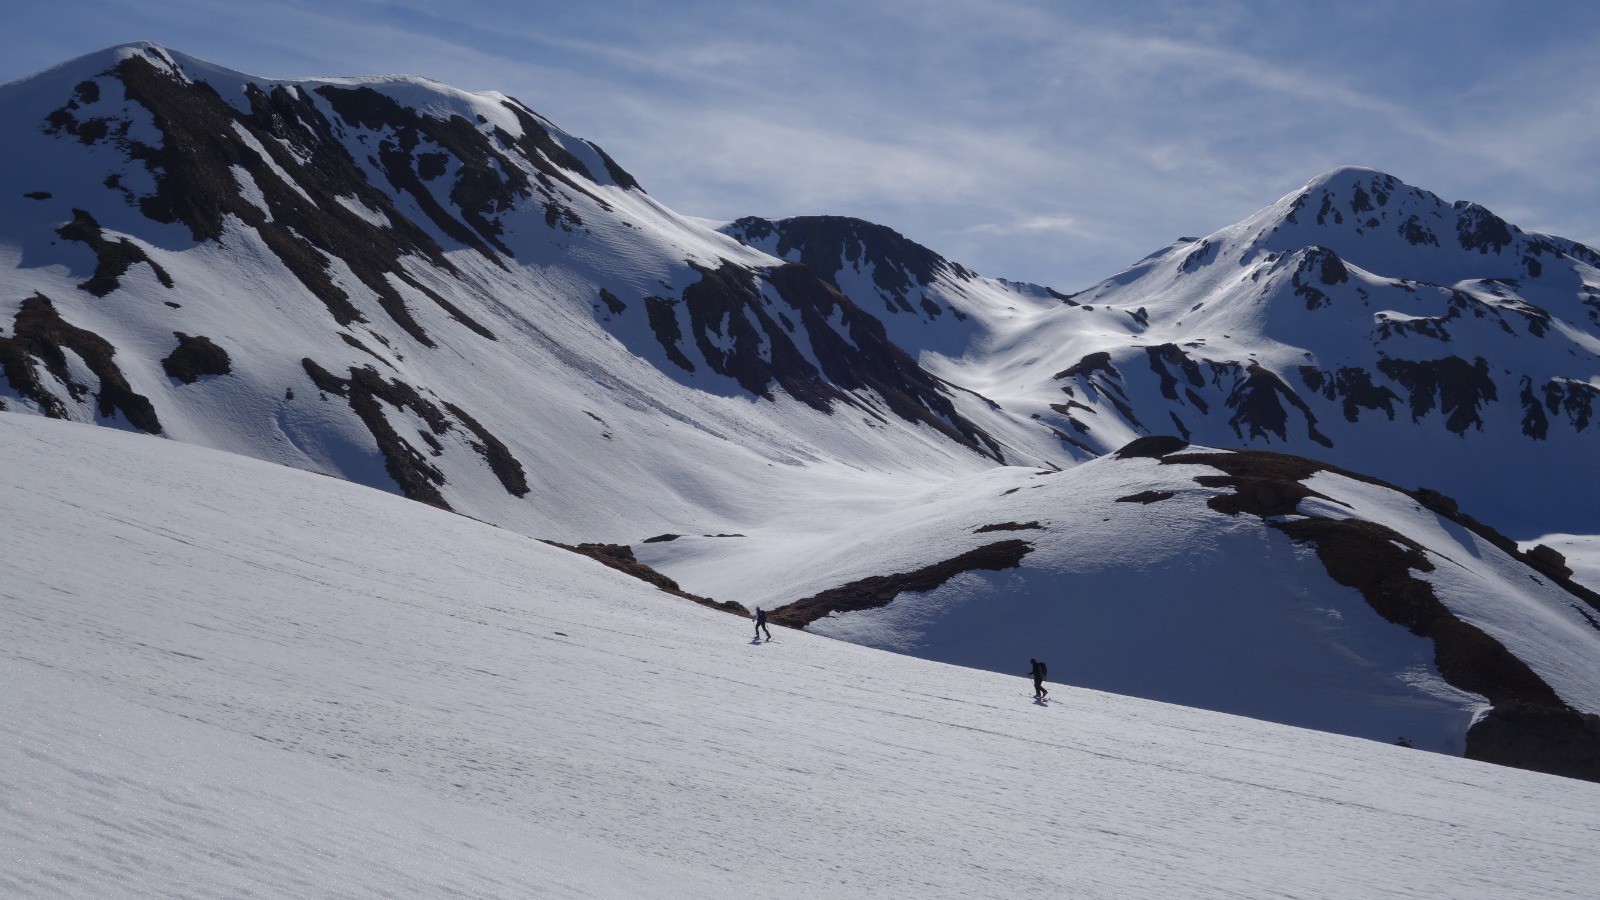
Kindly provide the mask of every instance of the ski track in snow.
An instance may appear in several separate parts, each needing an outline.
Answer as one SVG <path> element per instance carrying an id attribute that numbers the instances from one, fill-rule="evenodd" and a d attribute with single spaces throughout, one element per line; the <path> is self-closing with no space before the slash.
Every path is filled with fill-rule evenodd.
<path id="1" fill-rule="evenodd" d="M 1590 896 L 1599 876 L 1600 786 L 1059 685 L 1048 708 L 1031 703 L 1026 679 L 921 661 L 783 629 L 772 643 L 750 644 L 748 621 L 691 605 L 580 558 L 511 533 L 350 484 L 166 441 L 22 416 L 0 415 L 0 495 L 9 527 L 0 532 L 0 893 L 12 896 L 466 895 L 479 896 Z"/>

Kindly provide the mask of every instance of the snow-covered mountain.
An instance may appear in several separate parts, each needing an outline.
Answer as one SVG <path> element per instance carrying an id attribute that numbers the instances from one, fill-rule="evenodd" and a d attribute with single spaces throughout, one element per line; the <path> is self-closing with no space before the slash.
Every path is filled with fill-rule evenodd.
<path id="1" fill-rule="evenodd" d="M 770 643 L 750 644 L 746 625 L 534 540 L 361 487 L 192 446 L 31 417 L 0 415 L 0 491 L 11 526 L 0 531 L 0 893 L 11 896 L 425 895 L 607 897 L 1011 896 L 1584 896 L 1599 879 L 1600 786 L 1382 744 L 1058 685 L 1047 708 L 1032 704 L 1026 679 L 917 660 L 789 630 Z"/>
<path id="2" fill-rule="evenodd" d="M 1111 455 L 1062 471 L 1009 467 L 942 486 L 851 524 L 813 522 L 812 528 L 754 532 L 738 540 L 689 536 L 634 545 L 639 558 L 693 590 L 771 609 L 775 621 L 862 644 L 993 671 L 1021 673 L 1031 653 L 1067 683 L 1469 756 L 1600 779 L 1600 597 L 1432 492 L 1410 492 L 1308 459 L 1256 451 L 1212 451 L 1169 438 L 1147 438 Z M 1550 740 L 1536 751 L 1535 732 Z"/>
<path id="3" fill-rule="evenodd" d="M 1575 242 L 1523 231 L 1472 203 L 1446 201 L 1377 171 L 1350 168 L 1329 172 L 1245 221 L 1198 240 L 1184 239 L 1035 317 L 1017 318 L 996 328 L 981 353 L 931 367 L 935 373 L 1061 429 L 1064 439 L 1103 454 L 1145 434 L 1174 434 L 1213 446 L 1254 446 L 1314 456 L 1409 487 L 1425 485 L 1456 497 L 1477 516 L 1526 537 L 1555 532 L 1594 533 L 1600 481 L 1585 474 L 1600 448 L 1595 402 L 1600 393 L 1600 253 Z"/>
<path id="4" fill-rule="evenodd" d="M 1598 532 L 1591 398 L 1600 385 L 1600 255 L 1577 243 L 1525 233 L 1470 204 L 1451 204 L 1369 169 L 1332 172 L 1235 227 L 1173 246 L 1078 295 L 980 275 L 880 225 L 836 217 L 742 219 L 716 227 L 663 208 L 609 155 L 501 94 L 469 94 L 417 77 L 266 79 L 230 71 L 148 43 L 105 50 L 0 88 L 0 407 L 128 429 L 347 479 L 581 550 L 627 572 L 649 564 L 701 599 L 778 609 L 778 621 L 870 645 L 1011 673 L 1034 650 L 1072 683 L 1590 777 L 1599 770 L 1600 608 L 1551 547 L 1586 548 Z M 1165 431 L 1207 447 L 1266 447 L 1316 459 L 1204 450 L 1105 455 Z M 1526 554 L 1479 520 L 1527 542 Z"/>
<path id="5" fill-rule="evenodd" d="M 837 482 L 871 471 L 937 478 L 1010 460 L 1038 462 L 1044 429 L 935 378 L 889 339 L 882 323 L 803 266 L 786 264 L 661 207 L 610 157 L 501 94 L 468 94 L 416 77 L 268 80 L 233 72 L 144 43 L 107 50 L 0 88 L 0 129 L 9 139 L 0 179 L 0 353 L 5 375 L 0 401 L 17 410 L 127 427 L 355 480 L 537 534 L 622 539 L 640 530 L 710 520 L 734 528 L 776 494 L 851 493 Z"/>
<path id="6" fill-rule="evenodd" d="M 356 480 L 535 533 L 623 541 L 657 529 L 736 530 L 769 514 L 732 484 L 701 490 L 706 471 L 732 472 L 761 499 L 803 481 L 878 473 L 930 483 L 998 463 L 1069 466 L 1148 434 L 1175 433 L 1212 446 L 1253 445 L 1314 456 L 1403 485 L 1435 487 L 1520 537 L 1591 533 L 1600 485 L 1576 475 L 1598 447 L 1591 422 L 1600 373 L 1600 254 L 1570 241 L 1524 232 L 1470 203 L 1450 203 L 1370 169 L 1332 171 L 1237 226 L 1175 245 L 1078 295 L 981 276 L 879 225 L 835 217 L 739 220 L 716 231 L 661 207 L 608 155 L 500 94 L 466 94 L 421 78 L 265 79 L 242 75 L 146 43 L 107 50 L 0 88 L 0 130 L 11 136 L 0 191 L 0 322 L 7 322 L 0 401 L 22 410 L 121 425 Z"/>

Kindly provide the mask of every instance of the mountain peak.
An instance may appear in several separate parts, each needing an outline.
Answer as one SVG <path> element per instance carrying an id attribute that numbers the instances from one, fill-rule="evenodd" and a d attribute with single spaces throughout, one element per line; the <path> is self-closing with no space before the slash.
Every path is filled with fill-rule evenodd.
<path id="1" fill-rule="evenodd" d="M 1345 165 L 1328 170 L 1310 180 L 1302 190 L 1310 191 L 1317 188 L 1340 189 L 1364 183 L 1385 182 L 1399 183 L 1399 179 L 1380 170 L 1369 167 L 1350 165 Z"/>
<path id="2" fill-rule="evenodd" d="M 1451 284 L 1467 273 L 1476 278 L 1538 278 L 1552 256 L 1567 256 L 1593 264 L 1596 251 L 1571 241 L 1524 231 L 1475 202 L 1447 200 L 1376 169 L 1348 165 L 1325 172 L 1247 220 L 1207 238 L 1211 243 L 1245 240 L 1238 252 L 1246 256 L 1256 251 L 1291 253 L 1306 247 L 1321 246 L 1364 269 L 1419 281 Z"/>

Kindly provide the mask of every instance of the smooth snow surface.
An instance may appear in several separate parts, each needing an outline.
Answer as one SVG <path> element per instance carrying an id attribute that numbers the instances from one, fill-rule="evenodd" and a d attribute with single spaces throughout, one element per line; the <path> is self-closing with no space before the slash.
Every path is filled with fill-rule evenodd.
<path id="1" fill-rule="evenodd" d="M 1600 879 L 1600 786 L 1110 694 L 1056 686 L 1051 707 L 1033 705 L 1025 679 L 943 665 L 786 630 L 773 643 L 751 644 L 748 621 L 685 603 L 579 557 L 508 532 L 351 484 L 164 440 L 16 415 L 0 415 L 0 635 L 0 893 L 9 896 L 471 895 L 508 896 L 1590 896 Z"/>
<path id="2" fill-rule="evenodd" d="M 942 486 L 846 523 L 818 519 L 736 539 L 696 536 L 634 546 L 640 559 L 677 579 L 689 590 L 771 609 L 859 579 L 914 571 L 999 540 L 1020 539 L 1034 547 L 1014 569 L 967 572 L 926 593 L 904 592 L 885 607 L 830 615 L 806 627 L 815 633 L 949 663 L 1020 675 L 1037 656 L 1065 683 L 1391 742 L 1401 737 L 1420 748 L 1461 755 L 1467 730 L 1489 706 L 1483 697 L 1454 688 L 1438 675 L 1434 643 L 1382 618 L 1355 589 L 1333 582 L 1315 552 L 1250 514 L 1221 514 L 1207 504 L 1219 491 L 1199 485 L 1195 478 L 1220 474 L 1212 467 L 1106 456 L 1060 472 L 1006 468 Z M 1582 601 L 1400 492 L 1323 471 L 1306 484 L 1332 500 L 1302 500 L 1301 515 L 1329 519 L 1357 518 L 1386 526 L 1424 546 L 1435 570 L 1419 574 L 1454 615 L 1485 630 L 1519 657 L 1576 709 L 1600 714 L 1600 634 Z M 1170 495 L 1151 504 L 1128 500 L 1148 490 Z"/>

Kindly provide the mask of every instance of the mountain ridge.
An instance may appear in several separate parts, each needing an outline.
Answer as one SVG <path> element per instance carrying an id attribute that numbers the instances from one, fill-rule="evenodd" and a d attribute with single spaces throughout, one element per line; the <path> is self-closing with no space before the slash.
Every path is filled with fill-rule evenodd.
<path id="1" fill-rule="evenodd" d="M 1595 534 L 1600 485 L 1582 475 L 1596 448 L 1592 398 L 1600 392 L 1600 269 L 1587 246 L 1523 231 L 1470 203 L 1451 204 L 1374 170 L 1335 169 L 1236 225 L 1175 243 L 1076 295 L 983 276 L 884 226 L 843 217 L 744 218 L 715 229 L 663 207 L 603 151 L 501 94 L 460 92 L 420 78 L 259 79 L 141 43 L 114 49 L 0 88 L 0 132 L 13 136 L 14 163 L 0 170 L 0 407 L 145 432 L 344 478 L 570 547 L 605 547 L 718 604 L 785 605 L 821 596 L 807 629 L 999 671 L 1028 640 L 1075 648 L 1082 683 L 1385 738 L 1397 721 L 1429 749 L 1462 753 L 1485 702 L 1511 720 L 1515 703 L 1593 714 L 1586 674 L 1559 690 L 1564 661 L 1542 657 L 1537 633 L 1578 657 L 1596 626 L 1550 588 L 1565 564 L 1483 536 L 1418 498 L 1451 495 L 1462 512 L 1518 537 Z M 1405 488 L 1373 497 L 1335 475 L 1258 479 L 1227 501 L 1228 471 L 1188 478 L 1112 456 L 1134 441 L 1168 439 L 1227 452 L 1286 451 Z M 1414 617 L 1365 600 L 1318 557 L 1312 534 L 1346 534 L 1355 509 L 1368 533 L 1400 534 L 1393 583 L 1421 598 L 1425 583 L 1449 614 Z M 1322 663 L 1281 693 L 1226 690 L 1259 661 L 1208 656 L 1266 622 L 1261 636 Z M 1453 652 L 1430 640 L 1474 621 L 1546 687 L 1508 690 L 1523 674 L 1445 679 Z M 1157 637 L 1204 679 L 1073 644 L 1100 627 L 1114 649 Z M 1207 574 L 1189 592 L 1164 579 L 1185 559 Z M 1334 696 L 1383 699 L 1369 719 L 1344 710 Z M 1018 630 L 1017 611 L 1031 608 L 1051 626 Z M 847 587 L 873 604 L 827 609 Z M 1482 599 L 1496 591 L 1518 599 L 1500 611 Z M 960 638 L 940 647 L 918 643 L 934 632 Z M 1134 610 L 1162 619 L 1144 634 Z M 1511 734 L 1540 732 L 1527 715 Z"/>

